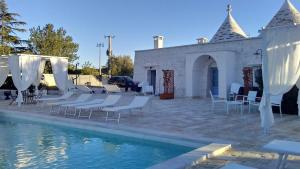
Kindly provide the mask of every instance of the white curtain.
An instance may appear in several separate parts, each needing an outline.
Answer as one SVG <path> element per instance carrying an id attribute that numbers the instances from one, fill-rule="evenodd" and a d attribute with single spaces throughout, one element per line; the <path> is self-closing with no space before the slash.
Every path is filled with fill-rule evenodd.
<path id="1" fill-rule="evenodd" d="M 38 87 L 39 85 L 44 71 L 46 60 L 41 60 L 40 63 L 37 73 L 37 75 L 36 79 L 33 84 L 35 87 L 35 92 L 37 93 L 35 93 L 37 96 L 38 92 Z"/>
<path id="2" fill-rule="evenodd" d="M 7 60 L 1 59 L 0 60 L 0 87 L 4 84 L 5 80 L 6 80 L 9 73 L 9 70 Z"/>
<path id="3" fill-rule="evenodd" d="M 274 29 L 266 30 L 263 34 L 263 38 L 266 47 L 263 53 L 263 74 L 264 92 L 262 100 L 260 105 L 261 123 L 262 127 L 267 131 L 274 123 L 274 118 L 271 107 L 270 102 L 270 95 L 276 95 L 283 94 L 289 91 L 297 82 L 299 78 L 300 74 L 300 33 L 299 28 L 291 27 L 292 28 Z"/>
<path id="4" fill-rule="evenodd" d="M 67 58 L 57 57 L 52 57 L 51 59 L 50 57 L 51 67 L 52 65 L 52 70 L 56 84 L 57 87 L 62 91 L 66 91 L 67 87 L 68 75 L 67 69 L 68 71 L 68 60 Z"/>
<path id="5" fill-rule="evenodd" d="M 13 82 L 18 91 L 18 96 L 16 100 L 18 104 L 19 107 L 23 101 L 23 98 L 22 91 L 26 90 L 36 79 L 37 75 L 36 71 L 37 72 L 38 71 L 41 59 L 41 57 L 39 56 L 25 55 L 13 55 L 15 56 L 11 56 L 8 58 L 9 68 L 12 74 L 12 76 Z"/>

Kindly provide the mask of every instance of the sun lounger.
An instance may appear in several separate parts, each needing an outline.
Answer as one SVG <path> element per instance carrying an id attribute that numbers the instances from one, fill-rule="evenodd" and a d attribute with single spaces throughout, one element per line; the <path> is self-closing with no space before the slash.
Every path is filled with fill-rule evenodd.
<path id="1" fill-rule="evenodd" d="M 103 99 L 95 99 L 93 100 L 88 101 L 77 103 L 73 103 L 61 105 L 63 107 L 72 107 L 81 106 L 88 105 L 99 104 L 103 102 L 105 100 Z"/>
<path id="2" fill-rule="evenodd" d="M 49 98 L 40 98 L 36 100 L 39 102 L 48 101 L 52 101 L 65 100 L 70 98 L 74 93 L 72 92 L 68 92 L 63 95 L 59 97 Z"/>
<path id="3" fill-rule="evenodd" d="M 94 91 L 88 87 L 83 85 L 77 85 L 76 88 L 80 91 L 86 93 L 94 93 Z"/>
<path id="4" fill-rule="evenodd" d="M 129 110 L 137 109 L 141 109 L 145 106 L 148 101 L 150 97 L 146 96 L 135 96 L 131 103 L 129 105 L 125 106 L 119 106 L 107 108 L 102 109 L 102 111 L 106 112 L 106 121 L 108 120 L 117 120 L 119 124 L 120 118 L 120 111 Z M 115 113 L 118 112 L 118 117 L 117 119 L 111 118 L 109 119 L 109 113 Z"/>
<path id="5" fill-rule="evenodd" d="M 69 104 L 73 104 L 80 103 L 87 101 L 92 95 L 93 94 L 82 94 L 78 97 L 76 98 L 78 99 L 72 100 L 61 101 L 59 102 L 49 103 L 47 104 L 52 106 L 51 111 L 52 112 L 54 111 L 54 107 L 57 106 Z M 60 109 L 59 107 L 58 112 L 59 114 Z"/>
<path id="6" fill-rule="evenodd" d="M 300 142 L 287 141 L 281 140 L 273 140 L 264 146 L 263 148 L 268 151 L 274 152 L 279 154 L 278 162 L 276 168 L 276 169 L 280 169 L 285 168 L 286 163 L 287 161 L 288 155 L 293 155 L 300 156 Z"/>
<path id="7" fill-rule="evenodd" d="M 104 89 L 105 87 L 106 92 L 111 93 L 120 93 L 121 91 L 121 89 L 116 85 L 103 85 Z"/>
<path id="8" fill-rule="evenodd" d="M 91 94 L 83 94 L 79 95 L 75 100 L 69 100 L 57 102 L 47 103 L 50 105 L 55 105 L 53 106 L 57 105 L 56 106 L 60 105 L 71 104 L 81 103 L 88 100 L 93 95 Z"/>
<path id="9" fill-rule="evenodd" d="M 93 100 L 87 101 L 79 103 L 75 103 L 60 105 L 61 107 L 65 109 L 65 115 L 67 115 L 67 111 L 70 109 L 74 108 L 75 109 L 74 112 L 70 112 L 69 115 L 77 116 L 76 115 L 76 107 L 81 106 L 90 105 L 99 104 L 103 102 L 105 100 L 103 99 L 95 99 Z"/>
<path id="10" fill-rule="evenodd" d="M 231 164 L 228 164 L 221 168 L 219 169 L 256 169 L 256 168 L 244 166 L 239 164 L 233 163 L 229 163 Z"/>
<path id="11" fill-rule="evenodd" d="M 99 104 L 86 105 L 82 106 L 75 106 L 77 112 L 78 109 L 79 115 L 78 113 L 78 118 L 83 117 L 88 117 L 90 119 L 91 116 L 93 112 L 93 110 L 98 109 L 96 110 L 101 110 L 102 108 L 115 105 L 119 100 L 122 97 L 119 95 L 111 95 L 107 96 L 103 102 Z M 89 114 L 88 116 L 84 115 L 82 115 L 83 111 L 84 110 L 89 110 Z"/>

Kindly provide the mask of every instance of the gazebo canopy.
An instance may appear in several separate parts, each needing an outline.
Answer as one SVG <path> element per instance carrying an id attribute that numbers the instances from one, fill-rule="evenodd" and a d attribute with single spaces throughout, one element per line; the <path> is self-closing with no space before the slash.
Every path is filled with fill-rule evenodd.
<path id="1" fill-rule="evenodd" d="M 39 55 L 21 54 L 13 54 L 15 55 L 1 56 L 0 59 L 0 87 L 4 83 L 10 71 L 12 76 L 13 82 L 16 87 L 18 91 L 18 95 L 17 100 L 19 106 L 23 101 L 22 91 L 27 90 L 29 86 L 33 84 L 37 87 L 39 85 L 43 71 L 44 71 L 45 63 L 46 61 L 50 61 L 51 63 L 53 73 L 57 87 L 62 91 L 65 91 L 67 88 L 67 83 L 68 79 L 67 75 L 68 65 L 68 58 L 64 57 L 50 56 Z"/>
<path id="2" fill-rule="evenodd" d="M 295 25 L 293 26 L 283 27 L 269 28 L 262 31 L 262 38 L 264 39 L 263 58 L 262 66 L 263 70 L 263 83 L 264 87 L 262 100 L 260 105 L 260 109 L 262 122 L 262 126 L 267 130 L 271 127 L 274 122 L 274 119 L 271 107 L 270 100 L 270 95 L 282 95 L 289 91 L 292 87 L 296 85 L 300 87 L 299 79 L 300 75 L 300 25 Z M 298 99 L 297 103 L 300 111 L 300 95 L 298 92 Z"/>

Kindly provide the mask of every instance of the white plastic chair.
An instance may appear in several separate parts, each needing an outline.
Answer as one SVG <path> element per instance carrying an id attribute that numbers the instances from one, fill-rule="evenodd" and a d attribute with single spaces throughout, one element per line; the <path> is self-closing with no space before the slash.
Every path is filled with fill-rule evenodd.
<path id="1" fill-rule="evenodd" d="M 214 112 L 216 104 L 220 104 L 218 103 L 224 104 L 225 107 L 227 100 L 225 99 L 213 96 L 212 92 L 210 91 L 209 91 L 212 103 L 211 106 L 211 111 Z"/>
<path id="2" fill-rule="evenodd" d="M 271 106 L 279 107 L 280 113 L 280 117 L 282 117 L 281 103 L 282 101 L 283 95 L 272 95 L 271 94 L 270 99 Z"/>
<path id="3" fill-rule="evenodd" d="M 243 115 L 243 100 L 238 100 L 238 98 L 242 96 L 239 95 L 236 95 L 234 98 L 234 100 L 228 100 L 226 103 L 226 110 L 228 115 L 229 113 L 229 108 L 230 106 L 234 106 L 234 107 L 236 110 L 237 112 L 238 107 L 239 107 L 241 115 Z"/>
<path id="4" fill-rule="evenodd" d="M 244 105 L 246 102 L 248 105 L 248 113 L 252 112 L 251 111 L 251 107 L 254 106 L 259 106 L 260 102 L 258 100 L 262 99 L 259 97 L 257 97 L 257 91 L 249 91 L 247 96 L 245 96 L 243 97 L 243 101 Z"/>
<path id="5" fill-rule="evenodd" d="M 129 105 L 125 106 L 120 106 L 104 108 L 101 110 L 106 112 L 106 121 L 111 120 L 116 120 L 119 124 L 120 119 L 120 115 L 121 115 L 120 111 L 129 110 L 137 109 L 141 109 L 146 105 L 150 98 L 151 97 L 145 96 L 135 96 L 131 103 Z M 109 113 L 115 114 L 113 113 L 118 113 L 118 117 L 116 118 L 109 118 Z"/>
<path id="6" fill-rule="evenodd" d="M 143 95 L 150 94 L 154 94 L 154 89 L 152 85 L 151 84 L 150 86 L 148 82 L 142 82 L 138 84 L 138 87 L 141 87 L 141 93 L 145 94 Z"/>
<path id="7" fill-rule="evenodd" d="M 238 95 L 239 91 L 242 86 L 241 84 L 237 83 L 232 83 L 231 86 L 229 96 L 229 100 L 234 100 L 236 95 Z"/>

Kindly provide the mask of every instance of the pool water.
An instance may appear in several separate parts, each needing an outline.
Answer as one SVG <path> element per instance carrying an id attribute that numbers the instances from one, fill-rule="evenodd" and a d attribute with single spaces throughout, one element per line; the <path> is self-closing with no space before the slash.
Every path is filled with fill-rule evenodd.
<path id="1" fill-rule="evenodd" d="M 0 115 L 0 169 L 5 168 L 37 168 L 62 169 L 66 168 L 75 169 L 86 169 L 90 168 L 101 169 L 139 169 L 146 168 L 153 165 L 174 157 L 192 150 L 192 148 L 157 142 L 108 134 L 92 132 L 69 128 L 65 128 L 57 126 L 38 123 L 34 122 L 11 118 Z"/>

